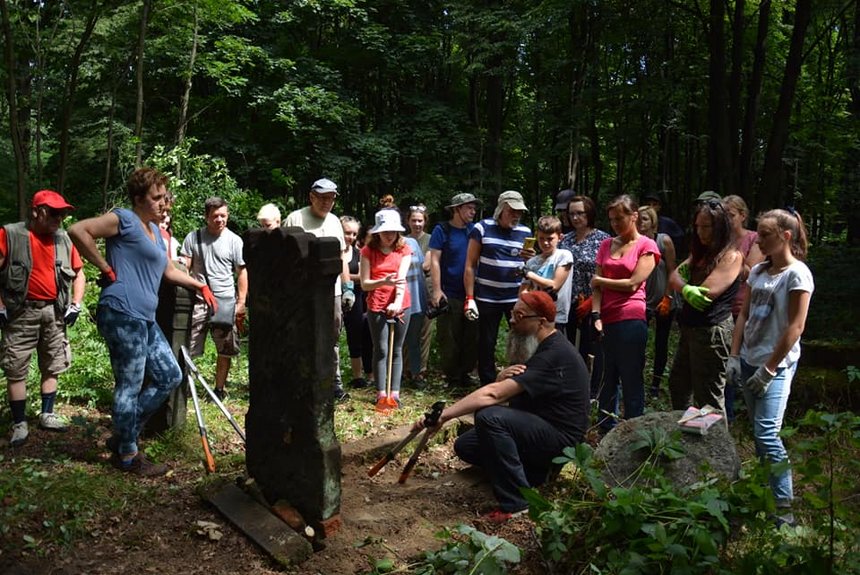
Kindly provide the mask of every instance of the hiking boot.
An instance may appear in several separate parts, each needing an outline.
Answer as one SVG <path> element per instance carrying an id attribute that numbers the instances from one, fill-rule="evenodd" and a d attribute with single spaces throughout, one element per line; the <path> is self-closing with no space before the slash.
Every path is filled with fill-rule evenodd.
<path id="1" fill-rule="evenodd" d="M 67 431 L 68 427 L 62 419 L 54 413 L 41 413 L 39 417 L 39 428 L 45 430 L 62 433 Z"/>
<path id="2" fill-rule="evenodd" d="M 417 374 L 419 375 L 414 376 L 412 380 L 412 387 L 417 390 L 425 390 L 428 384 L 425 378 L 422 374 Z"/>
<path id="3" fill-rule="evenodd" d="M 228 395 L 226 389 L 227 388 L 219 388 L 215 387 L 213 391 L 215 395 L 222 403 L 226 400 Z M 207 394 L 206 397 L 206 401 L 210 403 L 215 403 L 211 396 Z"/>
<path id="4" fill-rule="evenodd" d="M 110 461 L 111 465 L 123 472 L 130 473 L 143 477 L 154 477 L 164 475 L 168 469 L 166 465 L 153 463 L 147 458 L 143 452 L 140 451 L 128 462 L 122 460 L 119 455 L 115 453 L 111 456 Z"/>
<path id="5" fill-rule="evenodd" d="M 349 387 L 356 389 L 361 389 L 369 387 L 369 383 L 364 377 L 358 377 L 360 378 L 355 378 L 351 380 L 348 384 Z"/>
<path id="6" fill-rule="evenodd" d="M 24 444 L 27 440 L 29 436 L 28 425 L 26 421 L 23 422 L 12 424 L 12 434 L 10 442 L 11 447 L 18 447 Z"/>

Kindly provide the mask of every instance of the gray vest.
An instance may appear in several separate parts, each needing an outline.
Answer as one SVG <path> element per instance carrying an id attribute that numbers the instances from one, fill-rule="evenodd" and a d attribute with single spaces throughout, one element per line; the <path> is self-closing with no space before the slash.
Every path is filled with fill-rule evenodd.
<path id="1" fill-rule="evenodd" d="M 5 264 L 0 273 L 0 284 L 3 300 L 11 315 L 22 306 L 26 299 L 33 262 L 30 241 L 30 232 L 24 222 L 4 225 L 7 241 L 7 255 Z M 67 233 L 61 229 L 54 234 L 55 256 L 54 268 L 57 291 L 55 306 L 61 312 L 65 310 L 69 304 L 71 283 L 76 274 L 71 265 L 71 253 L 72 243 Z"/>

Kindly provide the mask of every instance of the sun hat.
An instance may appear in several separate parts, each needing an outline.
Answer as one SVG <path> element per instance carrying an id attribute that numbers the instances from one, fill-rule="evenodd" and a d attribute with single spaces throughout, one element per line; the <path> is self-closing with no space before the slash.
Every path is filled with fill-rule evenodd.
<path id="1" fill-rule="evenodd" d="M 516 191 L 510 190 L 502 193 L 499 197 L 497 202 L 497 206 L 494 212 L 494 219 L 498 219 L 505 205 L 511 206 L 511 209 L 527 212 L 529 211 L 525 204 L 522 195 Z"/>
<path id="2" fill-rule="evenodd" d="M 370 233 L 373 234 L 390 231 L 399 232 L 405 232 L 405 229 L 402 224 L 399 212 L 393 209 L 384 209 L 379 211 L 375 215 L 375 225 L 370 229 Z"/>
<path id="3" fill-rule="evenodd" d="M 481 204 L 480 200 L 476 198 L 472 193 L 459 193 L 455 195 L 451 198 L 451 203 L 445 207 L 448 209 L 452 209 L 459 206 L 468 204 L 472 203 Z"/>
<path id="4" fill-rule="evenodd" d="M 318 193 L 337 193 L 337 185 L 332 181 L 326 178 L 321 178 L 314 182 L 312 186 L 311 191 Z"/>
<path id="5" fill-rule="evenodd" d="M 538 290 L 524 292 L 520 295 L 520 299 L 533 310 L 535 314 L 539 315 L 549 322 L 554 322 L 556 315 L 556 304 L 550 295 L 544 291 Z"/>
<path id="6" fill-rule="evenodd" d="M 572 189 L 567 189 L 559 191 L 555 198 L 555 204 L 554 209 L 558 211 L 559 210 L 567 210 L 570 202 L 572 198 L 576 196 L 576 192 Z"/>
<path id="7" fill-rule="evenodd" d="M 66 209 L 75 210 L 74 206 L 70 205 L 59 193 L 49 190 L 40 190 L 33 197 L 31 207 L 46 206 L 53 209 Z"/>
<path id="8" fill-rule="evenodd" d="M 662 204 L 662 201 L 658 193 L 654 192 L 646 192 L 641 199 L 641 204 L 645 204 L 650 201 L 654 201 L 658 203 Z"/>

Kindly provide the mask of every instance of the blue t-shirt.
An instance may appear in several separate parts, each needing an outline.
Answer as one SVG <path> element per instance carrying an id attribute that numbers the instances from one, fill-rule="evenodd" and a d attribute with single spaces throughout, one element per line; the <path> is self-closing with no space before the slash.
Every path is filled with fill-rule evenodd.
<path id="1" fill-rule="evenodd" d="M 408 289 L 411 296 L 409 314 L 423 313 L 427 305 L 427 295 L 425 279 L 422 267 L 424 260 L 424 255 L 417 241 L 413 238 L 408 236 L 404 238 L 406 243 L 412 250 L 412 256 L 410 266 L 407 272 L 406 278 Z"/>
<path id="2" fill-rule="evenodd" d="M 493 303 L 513 303 L 517 301 L 521 278 L 520 271 L 524 264 L 520 254 L 525 238 L 530 236 L 531 232 L 529 228 L 520 224 L 510 229 L 503 228 L 493 219 L 485 219 L 475 225 L 470 235 L 470 240 L 474 240 L 482 244 L 476 274 L 474 294 L 476 300 Z"/>
<path id="3" fill-rule="evenodd" d="M 428 249 L 440 251 L 440 264 L 441 288 L 446 297 L 461 300 L 465 300 L 465 292 L 463 280 L 469 237 L 474 226 L 471 222 L 463 228 L 454 227 L 448 223 L 436 225 L 431 235 Z"/>
<path id="4" fill-rule="evenodd" d="M 159 286 L 167 264 L 166 248 L 157 225 L 153 223 L 148 224 L 155 237 L 154 241 L 146 234 L 139 217 L 130 210 L 122 208 L 112 210 L 119 218 L 119 234 L 106 239 L 106 260 L 116 274 L 116 281 L 101 291 L 99 305 L 103 305 L 134 318 L 146 321 L 155 321 Z"/>

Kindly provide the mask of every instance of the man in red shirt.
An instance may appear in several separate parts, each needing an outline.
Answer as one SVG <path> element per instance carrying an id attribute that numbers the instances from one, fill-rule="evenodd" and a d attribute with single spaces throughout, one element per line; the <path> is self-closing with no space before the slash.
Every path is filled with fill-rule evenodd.
<path id="1" fill-rule="evenodd" d="M 26 403 L 26 383 L 32 352 L 37 350 L 41 381 L 42 410 L 39 419 L 39 428 L 63 433 L 68 427 L 53 411 L 58 375 L 68 369 L 71 359 L 65 327 L 73 325 L 80 313 L 85 287 L 82 259 L 61 226 L 62 220 L 73 207 L 58 193 L 44 189 L 34 195 L 27 221 L 3 226 L 0 230 L 0 327 L 2 334 L 0 341 L 0 365 L 6 377 L 8 394 L 13 420 L 11 446 L 21 446 L 29 436 L 25 413 Z"/>

